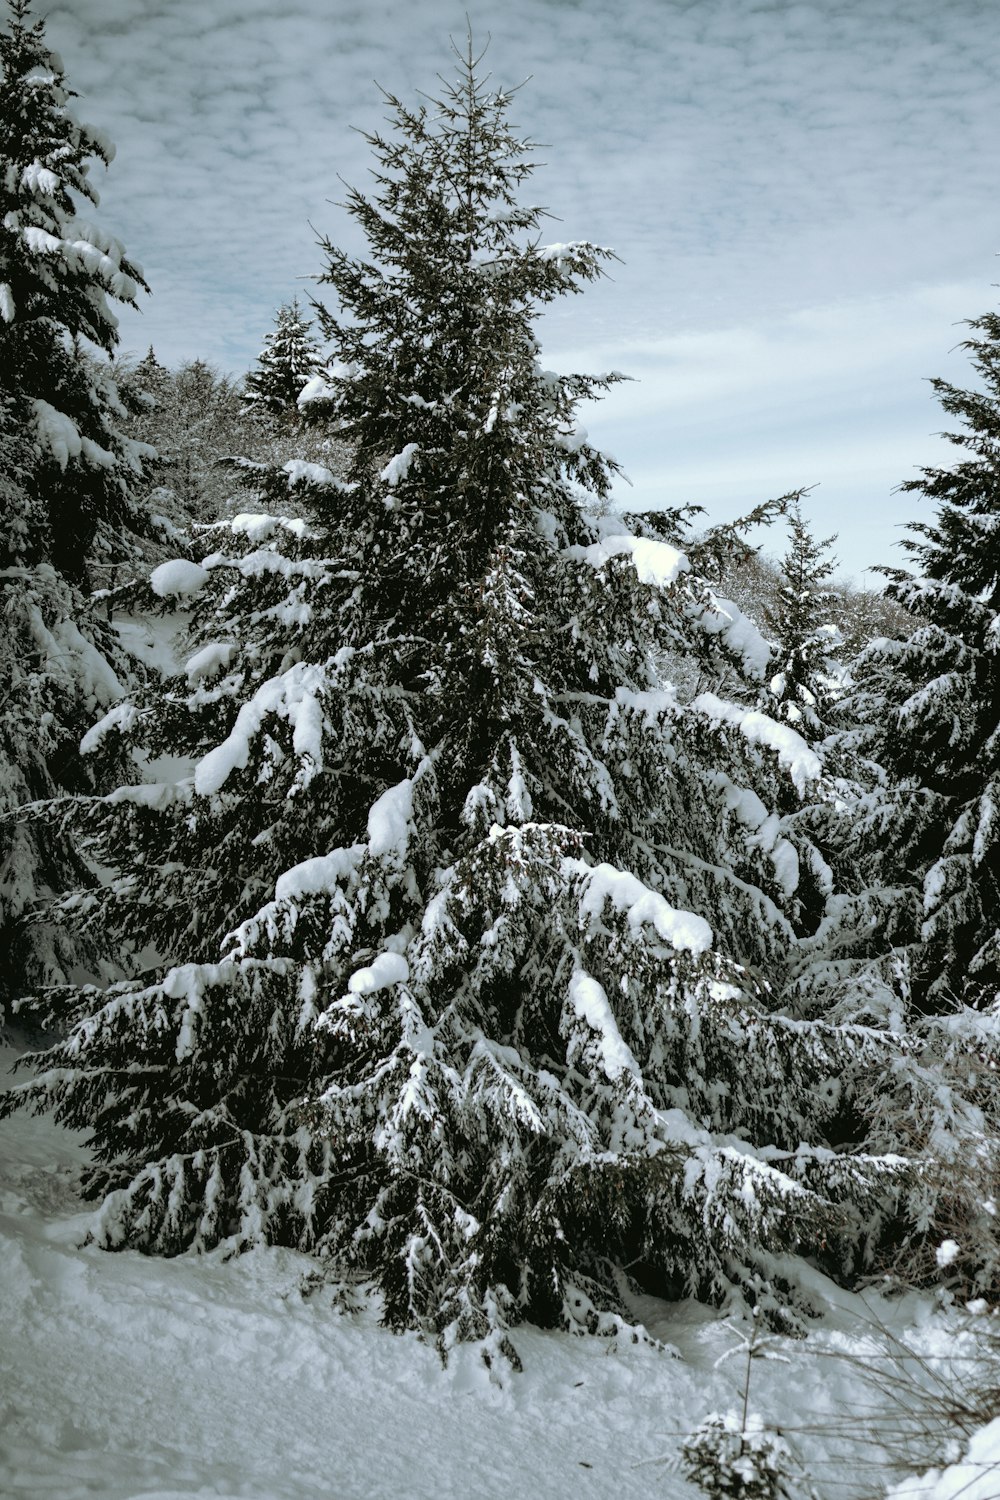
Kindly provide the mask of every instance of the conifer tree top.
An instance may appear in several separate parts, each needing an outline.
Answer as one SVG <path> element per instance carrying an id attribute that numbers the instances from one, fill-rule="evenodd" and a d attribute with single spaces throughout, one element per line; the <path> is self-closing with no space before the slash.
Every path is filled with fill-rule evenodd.
<path id="1" fill-rule="evenodd" d="M 924 467 L 919 477 L 905 481 L 900 489 L 923 495 L 939 504 L 935 521 L 911 523 L 912 536 L 901 544 L 917 558 L 929 579 L 955 584 L 996 610 L 1000 605 L 1000 436 L 1000 312 L 990 312 L 965 322 L 972 333 L 958 346 L 968 352 L 979 381 L 979 389 L 962 389 L 938 377 L 930 382 L 947 416 L 961 419 L 963 428 L 943 435 L 964 454 L 960 461 L 949 467 Z M 904 575 L 895 574 L 901 584 Z"/>
<path id="2" fill-rule="evenodd" d="M 288 413 L 297 414 L 298 399 L 303 389 L 319 369 L 321 358 L 319 347 L 311 333 L 311 323 L 300 310 L 297 297 L 277 310 L 273 330 L 266 335 L 256 367 L 249 372 L 244 381 L 243 400 L 250 411 L 278 416 Z"/>
<path id="3" fill-rule="evenodd" d="M 76 119 L 60 59 L 47 47 L 43 20 L 29 24 L 26 0 L 9 0 L 7 29 L 0 31 L 0 392 L 7 398 L 35 456 L 24 508 L 0 539 L 0 561 L 49 559 L 69 578 L 83 578 L 96 553 L 119 557 L 130 550 L 124 536 L 145 528 L 131 490 L 150 451 L 124 437 L 120 426 L 125 413 L 104 356 L 112 354 L 119 339 L 114 303 L 134 307 L 140 288 L 147 290 L 142 273 L 113 234 L 79 217 L 79 208 L 99 204 L 90 173 L 95 162 L 110 163 L 114 147 L 102 133 Z"/>
<path id="4" fill-rule="evenodd" d="M 8 0 L 9 26 L 0 35 L 0 159 L 0 314 L 7 323 L 46 315 L 108 353 L 118 343 L 117 321 L 108 304 L 108 298 L 134 306 L 139 287 L 148 291 L 140 266 L 126 258 L 122 244 L 103 230 L 78 220 L 77 198 L 96 207 L 100 197 L 90 175 L 94 158 L 107 166 L 114 157 L 114 146 L 103 132 L 76 119 L 69 102 L 76 96 L 66 83 L 62 61 L 46 44 L 44 20 L 29 24 L 30 0 Z"/>

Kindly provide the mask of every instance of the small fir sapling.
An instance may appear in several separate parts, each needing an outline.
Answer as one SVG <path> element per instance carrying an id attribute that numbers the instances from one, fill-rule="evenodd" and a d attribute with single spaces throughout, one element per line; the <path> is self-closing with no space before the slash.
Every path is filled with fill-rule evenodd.
<path id="1" fill-rule="evenodd" d="M 766 1426 L 757 1414 L 750 1414 L 742 1421 L 735 1412 L 724 1415 L 713 1413 L 703 1420 L 682 1444 L 680 1472 L 710 1500 L 816 1500 L 815 1491 L 808 1484 L 787 1443 L 780 1433 Z"/>
<path id="2" fill-rule="evenodd" d="M 741 1410 L 708 1414 L 683 1441 L 677 1466 L 684 1477 L 711 1500 L 818 1500 L 804 1471 L 781 1432 L 763 1422 L 760 1416 L 750 1411 L 750 1393 L 755 1358 L 775 1358 L 787 1363 L 787 1356 L 773 1350 L 768 1336 L 761 1337 L 760 1307 L 752 1310 L 749 1335 L 739 1334 L 739 1345 L 722 1356 L 717 1365 L 734 1355 L 746 1354 Z"/>

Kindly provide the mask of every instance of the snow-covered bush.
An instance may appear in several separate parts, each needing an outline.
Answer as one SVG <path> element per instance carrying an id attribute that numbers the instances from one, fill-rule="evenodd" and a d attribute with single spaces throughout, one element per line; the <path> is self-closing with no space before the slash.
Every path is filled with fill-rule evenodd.
<path id="1" fill-rule="evenodd" d="M 734 1412 L 723 1414 L 713 1413 L 703 1420 L 682 1445 L 680 1471 L 711 1500 L 809 1500 L 815 1496 L 783 1437 L 754 1414 L 743 1417 Z"/>

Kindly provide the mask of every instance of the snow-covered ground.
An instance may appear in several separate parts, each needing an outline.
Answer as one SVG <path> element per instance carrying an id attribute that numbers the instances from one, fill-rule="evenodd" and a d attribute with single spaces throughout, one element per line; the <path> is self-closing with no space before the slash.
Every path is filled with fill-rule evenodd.
<path id="1" fill-rule="evenodd" d="M 151 1259 L 132 1252 L 109 1254 L 84 1245 L 90 1210 L 76 1195 L 76 1174 L 87 1156 L 80 1138 L 47 1121 L 18 1116 L 0 1126 L 0 1495 L 162 1500 L 210 1496 L 238 1500 L 496 1500 L 522 1496 L 556 1500 L 644 1500 L 696 1496 L 673 1466 L 680 1439 L 711 1410 L 739 1411 L 746 1368 L 744 1329 L 695 1305 L 648 1302 L 640 1309 L 648 1327 L 675 1352 L 521 1329 L 516 1339 L 526 1370 L 498 1389 L 471 1349 L 460 1349 L 443 1371 L 432 1348 L 381 1330 L 372 1312 L 349 1318 L 298 1291 L 307 1258 L 280 1251 L 258 1252 L 227 1263 L 216 1256 Z M 896 1338 L 934 1360 L 967 1346 L 968 1337 L 915 1298 L 876 1307 L 886 1330 L 872 1323 L 874 1304 L 830 1292 L 831 1310 L 809 1339 L 779 1341 L 753 1363 L 749 1407 L 783 1430 L 824 1500 L 877 1495 L 900 1477 L 877 1429 L 898 1427 L 898 1415 L 866 1379 L 862 1367 L 884 1372 Z M 977 1449 L 968 1490 L 948 1477 L 901 1483 L 898 1500 L 985 1500 L 1000 1493 L 1000 1479 L 984 1488 L 983 1456 Z"/>

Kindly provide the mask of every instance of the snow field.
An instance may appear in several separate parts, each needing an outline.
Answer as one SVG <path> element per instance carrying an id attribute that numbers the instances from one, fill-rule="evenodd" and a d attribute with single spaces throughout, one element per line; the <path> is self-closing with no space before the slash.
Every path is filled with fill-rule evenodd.
<path id="1" fill-rule="evenodd" d="M 373 1311 L 340 1316 L 322 1294 L 303 1301 L 298 1284 L 313 1262 L 293 1252 L 262 1250 L 228 1262 L 215 1255 L 167 1260 L 82 1246 L 92 1211 L 76 1197 L 75 1176 L 87 1156 L 80 1138 L 47 1120 L 16 1117 L 0 1124 L 0 1496 L 116 1500 L 455 1500 L 542 1497 L 546 1500 L 687 1500 L 697 1494 L 671 1465 L 681 1439 L 711 1410 L 738 1410 L 745 1373 L 745 1328 L 695 1304 L 642 1299 L 635 1312 L 674 1352 L 521 1328 L 515 1338 L 526 1369 L 497 1388 L 472 1347 L 458 1348 L 444 1371 L 431 1347 L 380 1329 Z M 830 1305 L 826 1320 L 806 1341 L 777 1340 L 752 1367 L 751 1408 L 784 1430 L 824 1500 L 874 1495 L 896 1477 L 874 1434 L 879 1415 L 855 1362 L 876 1347 L 852 1332 L 868 1314 L 863 1304 L 816 1281 Z M 884 1306 L 897 1331 L 940 1353 L 949 1346 L 924 1300 Z M 960 1490 L 947 1475 L 900 1483 L 893 1500 L 955 1500 Z M 979 1467 L 964 1500 L 988 1500 L 1000 1487 L 984 1488 Z"/>

